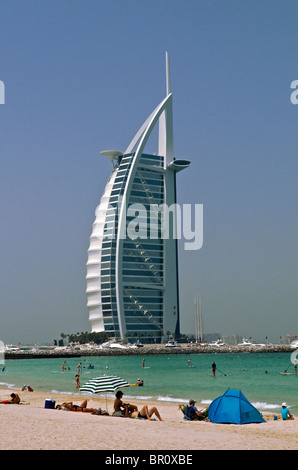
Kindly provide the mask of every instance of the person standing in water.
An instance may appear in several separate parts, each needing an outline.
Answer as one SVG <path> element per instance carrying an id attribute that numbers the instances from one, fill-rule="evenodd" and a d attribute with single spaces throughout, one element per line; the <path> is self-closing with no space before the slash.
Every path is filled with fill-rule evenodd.
<path id="1" fill-rule="evenodd" d="M 213 362 L 212 367 L 212 372 L 213 376 L 215 376 L 216 370 L 216 364 L 217 363 Z"/>
<path id="2" fill-rule="evenodd" d="M 75 377 L 75 385 L 76 389 L 79 389 L 80 387 L 80 379 L 79 381 L 80 377 L 78 373 Z"/>

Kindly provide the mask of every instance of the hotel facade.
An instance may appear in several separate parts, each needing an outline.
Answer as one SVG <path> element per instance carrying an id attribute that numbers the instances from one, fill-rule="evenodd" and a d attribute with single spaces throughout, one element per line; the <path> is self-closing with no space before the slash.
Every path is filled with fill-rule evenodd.
<path id="1" fill-rule="evenodd" d="M 144 342 L 165 342 L 169 334 L 180 335 L 178 264 L 176 226 L 176 173 L 189 166 L 191 161 L 174 158 L 173 145 L 172 95 L 170 87 L 169 58 L 166 54 L 166 97 L 154 110 L 141 127 L 125 151 L 108 150 L 100 153 L 109 157 L 113 167 L 103 195 L 97 208 L 89 245 L 87 265 L 87 304 L 92 332 L 105 331 L 118 340 L 133 342 L 141 336 Z M 158 125 L 158 148 L 156 154 L 146 153 L 146 144 L 153 130 Z"/>

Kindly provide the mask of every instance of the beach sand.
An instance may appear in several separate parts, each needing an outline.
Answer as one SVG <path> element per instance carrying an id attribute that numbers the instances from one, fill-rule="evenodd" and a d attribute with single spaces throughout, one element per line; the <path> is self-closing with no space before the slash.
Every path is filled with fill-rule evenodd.
<path id="1" fill-rule="evenodd" d="M 44 408 L 45 400 L 49 395 L 44 393 L 15 391 L 20 397 L 23 404 L 15 405 L 0 405 L 2 435 L 0 442 L 0 450 L 108 450 L 112 451 L 129 450 L 169 450 L 173 451 L 208 450 L 295 450 L 298 446 L 298 417 L 291 421 L 273 420 L 273 416 L 265 415 L 266 423 L 240 425 L 226 424 L 214 424 L 210 422 L 192 422 L 184 420 L 182 413 L 178 408 L 178 404 L 158 403 L 146 403 L 150 406 L 156 405 L 163 419 L 162 423 L 158 420 L 150 421 L 146 420 L 94 415 L 86 413 L 49 409 Z M 65 401 L 72 401 L 76 404 L 80 404 L 86 396 L 56 394 L 51 396 L 58 403 Z M 87 397 L 89 407 L 106 409 L 105 397 Z M 8 399 L 13 390 L 0 389 L 0 400 Z M 113 404 L 111 398 L 108 402 L 108 412 L 112 414 Z M 145 403 L 134 400 L 140 409 Z"/>

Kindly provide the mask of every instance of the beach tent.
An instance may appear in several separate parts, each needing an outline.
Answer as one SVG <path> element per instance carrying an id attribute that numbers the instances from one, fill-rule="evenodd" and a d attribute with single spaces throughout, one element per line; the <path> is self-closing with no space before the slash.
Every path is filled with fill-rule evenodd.
<path id="1" fill-rule="evenodd" d="M 228 389 L 225 394 L 217 398 L 210 404 L 208 412 L 208 419 L 214 423 L 232 423 L 236 424 L 257 423 L 265 422 L 259 411 L 250 403 L 240 390 L 236 390 Z"/>

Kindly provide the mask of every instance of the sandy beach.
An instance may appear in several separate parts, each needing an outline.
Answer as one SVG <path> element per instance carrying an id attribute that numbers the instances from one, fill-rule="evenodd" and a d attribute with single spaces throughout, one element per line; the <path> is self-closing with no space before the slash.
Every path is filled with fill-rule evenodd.
<path id="1" fill-rule="evenodd" d="M 210 422 L 192 422 L 184 420 L 182 413 L 178 408 L 178 404 L 158 403 L 151 402 L 147 405 L 156 405 L 164 421 L 154 420 L 150 421 L 138 419 L 94 415 L 87 413 L 48 409 L 44 408 L 46 398 L 50 396 L 41 392 L 16 391 L 22 400 L 20 405 L 1 405 L 2 438 L 0 444 L 0 450 L 141 450 L 167 450 L 176 451 L 207 450 L 297 450 L 298 418 L 292 421 L 273 420 L 273 415 L 264 415 L 267 423 L 241 425 L 225 424 L 214 424 Z M 85 397 L 58 394 L 50 397 L 56 400 L 56 404 L 69 401 L 79 404 Z M 92 397 L 88 402 L 88 407 L 106 409 L 106 402 L 103 397 Z M 0 389 L 0 400 L 9 399 L 12 390 Z M 113 406 L 113 400 L 108 400 L 108 410 L 111 416 Z M 134 401 L 140 409 L 145 403 Z"/>

